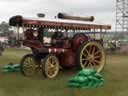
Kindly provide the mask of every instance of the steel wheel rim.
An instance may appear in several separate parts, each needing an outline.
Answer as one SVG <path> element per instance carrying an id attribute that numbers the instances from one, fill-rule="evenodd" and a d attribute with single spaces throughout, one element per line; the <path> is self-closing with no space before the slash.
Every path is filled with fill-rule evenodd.
<path id="1" fill-rule="evenodd" d="M 59 68 L 59 62 L 56 56 L 51 56 L 49 57 L 48 57 L 47 61 L 46 59 L 45 71 L 48 78 L 53 78 L 58 74 Z"/>
<path id="2" fill-rule="evenodd" d="M 96 72 L 100 72 L 103 68 L 105 63 L 105 55 L 103 47 L 98 43 L 94 42 L 90 42 L 86 44 L 83 48 L 80 55 L 80 63 L 82 68 L 92 68 L 96 70 L 98 71 Z"/>
<path id="3" fill-rule="evenodd" d="M 27 57 L 24 61 L 23 67 L 23 71 L 25 75 L 30 76 L 36 75 L 35 74 L 36 70 L 36 66 L 35 62 L 32 57 Z"/>

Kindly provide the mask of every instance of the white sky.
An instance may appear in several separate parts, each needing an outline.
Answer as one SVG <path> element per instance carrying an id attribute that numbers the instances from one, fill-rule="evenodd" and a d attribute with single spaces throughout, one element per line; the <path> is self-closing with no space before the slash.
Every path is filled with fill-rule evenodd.
<path id="1" fill-rule="evenodd" d="M 8 21 L 11 16 L 18 15 L 22 15 L 26 17 L 36 17 L 36 14 L 39 13 L 44 13 L 46 14 L 46 18 L 52 18 L 57 15 L 58 12 L 62 12 L 67 13 L 72 15 L 85 16 L 95 16 L 95 22 L 97 22 L 103 24 L 110 24 L 112 25 L 112 29 L 114 29 L 115 21 L 115 5 L 116 0 L 0 0 L 0 22 L 3 21 L 9 22 Z"/>

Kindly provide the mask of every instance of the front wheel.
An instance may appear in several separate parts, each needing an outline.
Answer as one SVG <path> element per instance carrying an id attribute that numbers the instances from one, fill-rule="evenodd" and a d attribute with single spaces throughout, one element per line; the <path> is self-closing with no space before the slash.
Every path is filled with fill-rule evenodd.
<path id="1" fill-rule="evenodd" d="M 101 72 L 103 70 L 105 63 L 105 52 L 103 46 L 99 43 L 95 41 L 88 41 L 90 42 L 86 42 L 81 45 L 78 50 L 77 57 L 78 55 L 77 59 L 79 66 L 81 69 L 86 68 L 92 68 L 96 70 L 97 72 Z"/>
<path id="2" fill-rule="evenodd" d="M 36 66 L 34 58 L 32 54 L 28 54 L 24 56 L 21 61 L 21 73 L 26 76 L 30 77 L 35 75 L 36 71 Z"/>
<path id="3" fill-rule="evenodd" d="M 44 59 L 44 61 L 42 65 L 43 67 L 43 73 L 45 76 L 46 77 L 51 79 L 56 77 L 59 71 L 59 62 L 58 58 L 54 55 L 47 55 Z"/>

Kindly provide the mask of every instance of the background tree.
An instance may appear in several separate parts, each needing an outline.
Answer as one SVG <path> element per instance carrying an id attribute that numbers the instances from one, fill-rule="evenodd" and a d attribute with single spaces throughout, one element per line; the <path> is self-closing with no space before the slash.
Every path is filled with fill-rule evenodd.
<path id="1" fill-rule="evenodd" d="M 14 33 L 12 32 L 14 31 L 10 30 L 10 28 L 9 24 L 3 21 L 3 22 L 0 23 L 0 35 L 2 36 L 6 36 L 7 37 L 12 34 Z"/>

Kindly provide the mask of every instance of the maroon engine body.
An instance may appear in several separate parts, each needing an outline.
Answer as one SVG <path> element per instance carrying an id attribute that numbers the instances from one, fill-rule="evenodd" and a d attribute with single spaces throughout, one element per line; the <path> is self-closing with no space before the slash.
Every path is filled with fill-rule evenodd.
<path id="1" fill-rule="evenodd" d="M 23 44 L 26 46 L 30 47 L 33 50 L 37 50 L 36 53 L 37 51 L 36 55 L 37 53 L 37 58 L 40 58 L 38 57 L 40 53 L 42 55 L 50 54 L 48 53 L 54 54 L 58 56 L 60 60 L 60 65 L 63 67 L 67 68 L 75 66 L 76 62 L 75 59 L 76 61 L 76 53 L 78 49 L 78 48 L 83 42 L 87 42 L 89 40 L 88 36 L 87 36 L 84 34 L 77 34 L 72 38 L 56 39 L 54 39 L 50 46 L 45 46 L 40 42 L 41 41 L 37 39 L 39 38 L 34 38 L 32 35 L 33 32 L 29 32 L 32 30 L 27 30 L 25 34 L 26 35 L 26 39 L 25 39 Z"/>
<path id="2" fill-rule="evenodd" d="M 25 27 L 26 29 L 26 31 L 24 31 L 25 38 L 23 41 L 24 46 L 30 47 L 31 48 L 36 59 L 40 61 L 40 59 L 45 57 L 48 54 L 55 54 L 59 59 L 60 65 L 64 67 L 71 67 L 76 65 L 76 61 L 77 51 L 80 45 L 84 42 L 86 42 L 90 40 L 92 38 L 90 38 L 84 33 L 73 33 L 74 36 L 71 37 L 69 36 L 68 35 L 70 32 L 67 31 L 70 30 L 71 30 L 75 32 L 77 30 L 84 30 L 88 31 L 94 29 L 94 30 L 99 29 L 104 29 L 106 30 L 112 28 L 108 25 L 101 25 L 91 24 L 84 22 L 79 23 L 74 21 L 71 22 L 70 20 L 68 21 L 61 20 L 57 21 L 58 20 L 53 20 L 41 19 L 43 20 L 37 19 L 38 20 L 32 19 L 24 18 L 21 16 L 15 16 L 11 18 L 9 22 L 9 25 L 18 27 Z M 44 36 L 45 28 L 49 29 L 53 29 L 57 31 L 57 33 L 61 33 L 60 32 L 68 34 L 66 35 L 66 37 L 61 36 L 57 38 L 58 37 L 52 38 L 51 36 L 51 42 L 50 44 L 44 43 L 44 39 L 43 41 Z M 65 32 L 62 32 L 62 30 L 65 30 Z M 38 36 L 35 35 L 39 34 L 38 35 Z M 47 40 L 48 42 L 48 39 Z"/>

